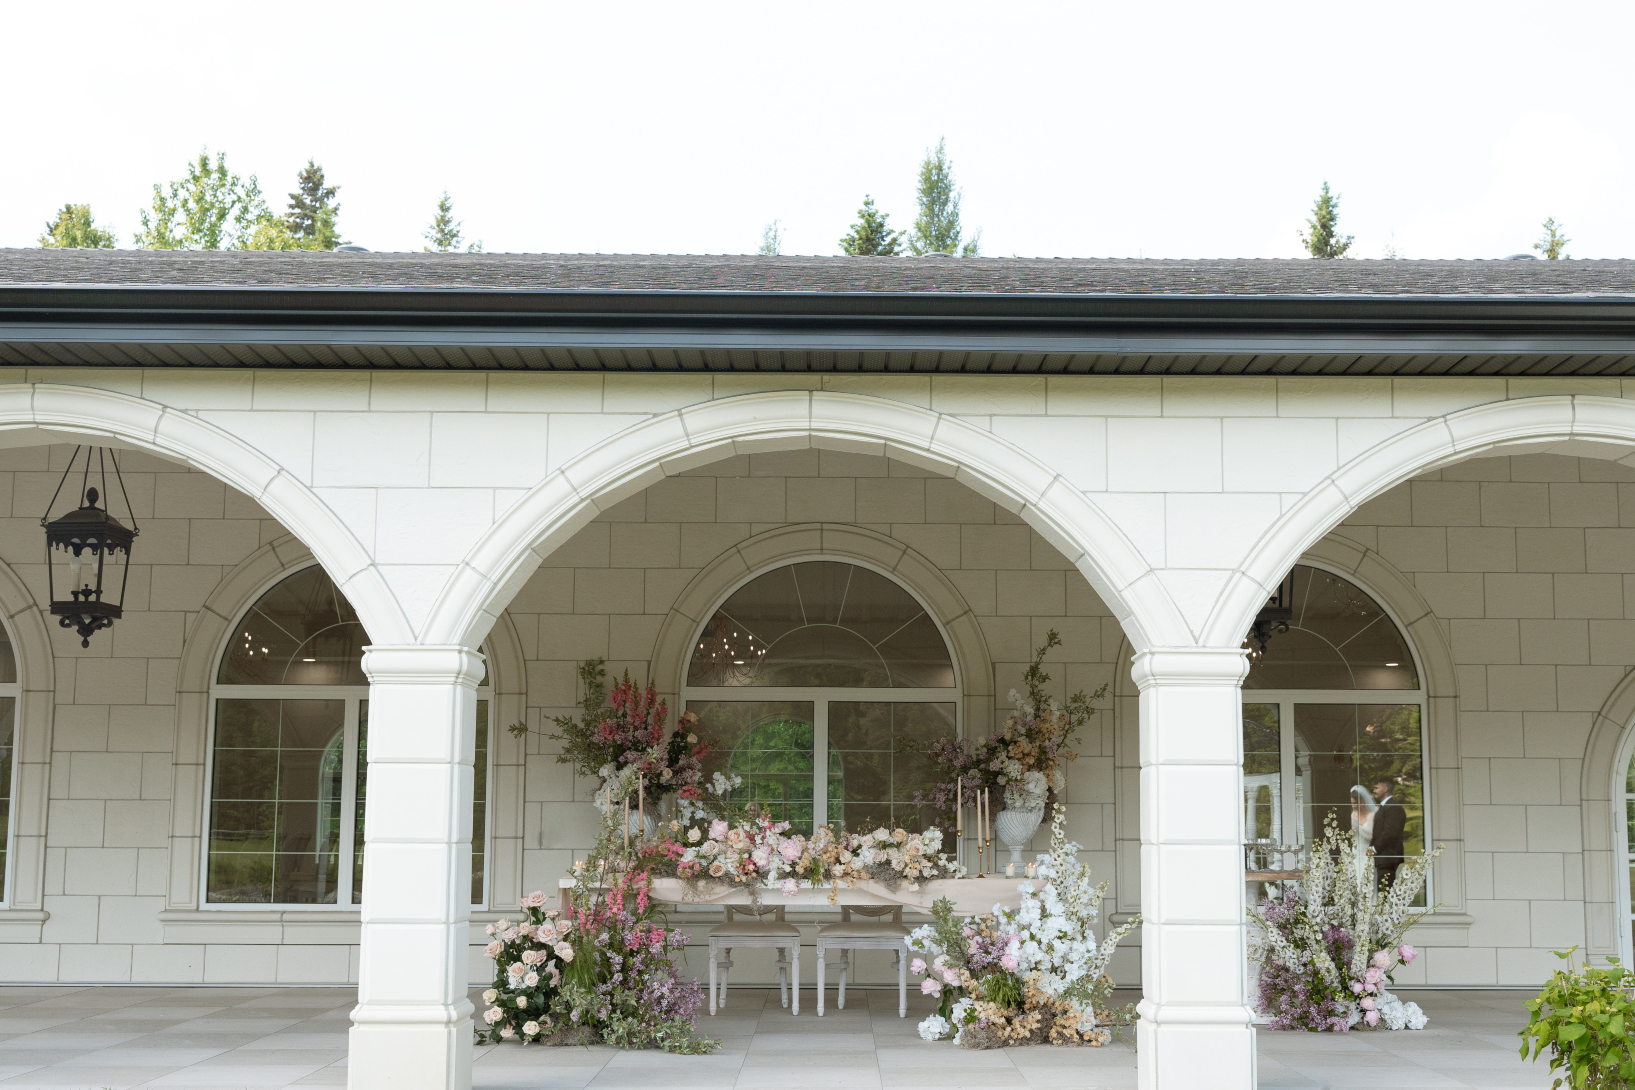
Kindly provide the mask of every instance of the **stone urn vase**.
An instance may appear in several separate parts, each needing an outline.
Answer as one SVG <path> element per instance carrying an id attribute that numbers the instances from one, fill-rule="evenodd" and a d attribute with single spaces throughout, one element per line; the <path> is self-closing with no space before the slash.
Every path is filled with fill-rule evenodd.
<path id="1" fill-rule="evenodd" d="M 1010 851 L 1008 862 L 1016 865 L 1020 869 L 1024 864 L 1021 852 L 1030 845 L 1032 837 L 1042 822 L 1044 811 L 1043 806 L 1030 809 L 1013 809 L 1008 807 L 994 816 L 993 823 L 996 836 Z"/>

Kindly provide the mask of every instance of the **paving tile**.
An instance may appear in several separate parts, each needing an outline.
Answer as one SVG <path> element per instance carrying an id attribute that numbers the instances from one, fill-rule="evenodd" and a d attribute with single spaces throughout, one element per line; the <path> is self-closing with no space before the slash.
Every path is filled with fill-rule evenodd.
<path id="1" fill-rule="evenodd" d="M 88 1086 L 105 1087 L 117 1090 L 144 1084 L 167 1075 L 176 1069 L 160 1066 L 85 1067 L 65 1064 L 39 1068 L 0 1082 L 0 1086 L 10 1087 L 22 1085 L 54 1087 Z"/>
<path id="2" fill-rule="evenodd" d="M 319 1064 L 297 1065 L 215 1066 L 197 1065 L 175 1071 L 152 1080 L 153 1086 L 216 1086 L 233 1085 L 245 1087 L 282 1087 L 326 1066 Z"/>

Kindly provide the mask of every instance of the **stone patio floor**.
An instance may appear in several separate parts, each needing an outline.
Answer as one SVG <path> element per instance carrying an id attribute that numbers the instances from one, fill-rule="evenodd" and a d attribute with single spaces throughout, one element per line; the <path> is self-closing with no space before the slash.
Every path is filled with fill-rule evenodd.
<path id="1" fill-rule="evenodd" d="M 696 1058 L 598 1048 L 525 1049 L 513 1044 L 477 1048 L 472 1082 L 485 1090 L 579 1088 L 852 1088 L 1135 1087 L 1135 1052 L 1127 1040 L 1102 1049 L 1036 1047 L 977 1053 L 919 1039 L 914 1027 L 932 1003 L 913 994 L 908 1019 L 897 1018 L 895 991 L 850 992 L 844 1012 L 829 1005 L 822 1020 L 807 989 L 798 1019 L 780 1007 L 776 991 L 734 990 L 721 1014 L 701 1017 L 705 1031 L 723 1043 L 718 1053 Z M 342 1086 L 345 1082 L 346 1034 L 355 991 L 343 988 L 277 988 L 0 986 L 0 1087 L 70 1088 Z M 1516 1031 L 1524 1022 L 1525 992 L 1403 991 L 1427 1010 L 1432 1026 L 1421 1032 L 1326 1035 L 1262 1032 L 1258 1035 L 1260 1087 L 1390 1089 L 1545 1086 L 1546 1068 L 1518 1060 Z"/>

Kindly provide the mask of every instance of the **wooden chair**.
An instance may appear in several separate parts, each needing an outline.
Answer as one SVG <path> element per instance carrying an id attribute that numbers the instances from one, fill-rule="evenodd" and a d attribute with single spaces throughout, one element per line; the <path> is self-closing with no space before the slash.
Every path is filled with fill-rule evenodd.
<path id="1" fill-rule="evenodd" d="M 822 1018 L 824 1011 L 824 993 L 826 985 L 826 949 L 833 946 L 841 950 L 838 1008 L 843 1010 L 845 1005 L 845 991 L 851 952 L 860 949 L 894 950 L 899 989 L 899 1017 L 906 1017 L 907 975 L 907 960 L 904 955 L 909 930 L 902 924 L 902 906 L 842 906 L 842 921 L 819 928 L 817 939 L 817 1015 Z M 854 921 L 853 914 L 869 918 Z M 888 916 L 889 920 L 879 919 Z"/>
<path id="2" fill-rule="evenodd" d="M 792 1007 L 792 1015 L 799 1014 L 799 929 L 785 920 L 785 909 L 781 906 L 725 906 L 725 922 L 712 927 L 709 933 L 710 1015 L 714 1015 L 718 1007 L 724 1007 L 728 976 L 732 963 L 730 955 L 733 948 L 769 948 L 777 950 L 781 1000 L 784 1007 Z M 752 918 L 735 922 L 735 912 Z"/>

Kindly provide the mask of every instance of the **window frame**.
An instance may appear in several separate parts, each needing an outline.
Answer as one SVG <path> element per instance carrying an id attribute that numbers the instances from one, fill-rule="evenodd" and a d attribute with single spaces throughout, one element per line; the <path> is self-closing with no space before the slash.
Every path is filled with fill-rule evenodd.
<path id="1" fill-rule="evenodd" d="M 1635 844 L 1630 841 L 1628 826 L 1630 802 L 1635 801 L 1635 792 L 1629 791 L 1628 776 L 1631 765 L 1635 763 L 1635 722 L 1625 724 L 1616 760 L 1613 767 L 1614 779 L 1611 796 L 1615 809 L 1613 815 L 1613 832 L 1618 869 L 1614 877 L 1615 902 L 1618 907 L 1618 924 L 1615 944 L 1625 965 L 1635 964 L 1635 905 L 1631 887 L 1630 868 L 1635 866 Z"/>
<path id="2" fill-rule="evenodd" d="M 683 712 L 691 702 L 801 701 L 813 703 L 813 828 L 828 821 L 828 706 L 830 702 L 953 703 L 955 710 L 955 738 L 963 738 L 965 730 L 964 684 L 954 643 L 944 623 L 921 594 L 894 573 L 873 562 L 841 554 L 816 554 L 787 557 L 753 570 L 734 581 L 702 614 L 702 619 L 692 626 L 686 654 L 681 657 L 678 691 Z M 908 594 L 935 626 L 951 664 L 954 682 L 950 687 L 916 688 L 810 686 L 694 686 L 687 683 L 693 656 L 712 618 L 736 592 L 755 580 L 786 567 L 813 562 L 840 563 L 872 571 Z"/>
<path id="3" fill-rule="evenodd" d="M 219 682 L 221 665 L 250 611 L 278 584 L 318 565 L 314 562 L 283 570 L 253 591 L 227 627 L 211 665 L 206 727 L 197 905 L 200 910 L 234 912 L 298 911 L 360 913 L 362 905 L 351 902 L 356 845 L 355 819 L 341 821 L 339 873 L 335 903 L 248 902 L 210 902 L 209 875 L 218 702 L 225 699 L 266 700 L 344 700 L 342 798 L 343 813 L 353 816 L 357 804 L 358 742 L 361 704 L 369 699 L 369 685 L 244 685 Z M 489 743 L 486 748 L 484 863 L 492 856 L 495 763 L 493 678 L 488 685 L 476 689 L 476 700 L 489 702 Z M 482 901 L 470 904 L 472 910 L 487 910 L 491 892 L 492 868 L 484 865 Z M 8 687 L 0 685 L 0 698 Z"/>
<path id="4" fill-rule="evenodd" d="M 1412 659 L 1418 689 L 1260 689 L 1240 688 L 1240 707 L 1252 704 L 1276 705 L 1279 709 L 1280 783 L 1292 786 L 1295 781 L 1295 704 L 1358 705 L 1417 705 L 1419 709 L 1420 747 L 1423 777 L 1422 794 L 1422 816 L 1425 845 L 1433 843 L 1431 792 L 1431 778 L 1428 765 L 1430 701 L 1423 658 L 1406 625 L 1383 598 L 1356 574 L 1316 559 L 1303 557 L 1294 565 L 1309 567 L 1344 580 L 1360 589 L 1395 627 Z M 1299 808 L 1287 805 L 1282 805 L 1283 825 L 1276 838 L 1283 844 L 1299 844 Z M 1430 887 L 1433 877 L 1427 872 L 1425 897 L 1430 904 L 1436 901 Z M 1240 724 L 1240 778 L 1243 765 L 1241 728 Z M 1253 840 L 1244 828 L 1246 844 Z"/>
<path id="5" fill-rule="evenodd" d="M 19 782 L 22 723 L 23 666 L 15 633 L 8 619 L 0 618 L 0 622 L 10 646 L 17 680 L 11 683 L 0 683 L 0 699 L 10 698 L 13 702 L 13 719 L 11 751 L 9 755 L 9 791 L 5 804 L 6 830 L 4 836 L 4 865 L 0 867 L 0 909 L 10 908 L 12 904 L 11 895 L 15 889 L 17 809 Z"/>

